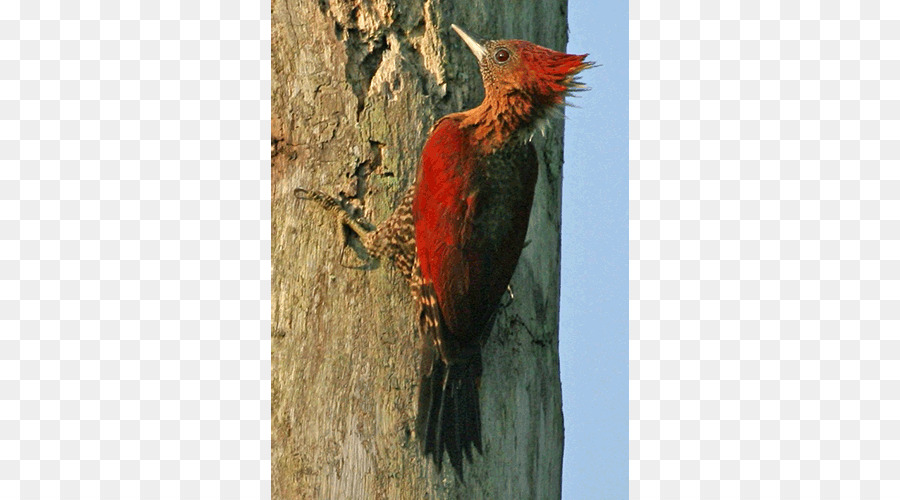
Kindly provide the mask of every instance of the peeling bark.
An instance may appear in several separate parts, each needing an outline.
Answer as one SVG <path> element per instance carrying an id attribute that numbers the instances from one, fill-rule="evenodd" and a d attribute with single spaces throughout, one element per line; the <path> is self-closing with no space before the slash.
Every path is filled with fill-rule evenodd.
<path id="1" fill-rule="evenodd" d="M 541 168 L 526 246 L 512 282 L 515 298 L 501 313 L 484 351 L 485 366 L 481 397 L 485 454 L 466 467 L 466 483 L 459 482 L 448 465 L 440 473 L 420 454 L 413 431 L 419 349 L 412 302 L 402 278 L 387 265 L 371 270 L 354 269 L 363 264 L 352 250 L 341 250 L 353 237 L 312 205 L 297 201 L 291 194 L 297 185 L 343 196 L 373 223 L 385 220 L 414 176 L 419 153 L 435 118 L 478 105 L 483 94 L 475 60 L 449 28 L 451 21 L 488 38 L 525 38 L 555 49 L 565 49 L 565 1 L 557 0 L 456 4 L 438 1 L 383 0 L 353 1 L 273 0 L 272 9 L 272 498 L 556 498 L 561 492 L 562 422 L 558 351 L 559 251 L 562 127 L 560 120 L 538 144 Z"/>

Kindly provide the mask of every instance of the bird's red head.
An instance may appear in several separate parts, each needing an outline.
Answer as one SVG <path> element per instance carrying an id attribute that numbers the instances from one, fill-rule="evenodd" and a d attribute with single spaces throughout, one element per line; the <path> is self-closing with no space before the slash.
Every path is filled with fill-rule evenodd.
<path id="1" fill-rule="evenodd" d="M 498 125 L 503 128 L 530 130 L 564 103 L 565 97 L 572 92 L 586 88 L 576 78 L 581 71 L 593 65 L 585 61 L 586 55 L 576 55 L 559 52 L 522 40 L 492 40 L 479 43 L 455 25 L 451 25 L 477 58 L 485 89 L 485 99 L 481 107 L 481 118 L 499 121 Z"/>

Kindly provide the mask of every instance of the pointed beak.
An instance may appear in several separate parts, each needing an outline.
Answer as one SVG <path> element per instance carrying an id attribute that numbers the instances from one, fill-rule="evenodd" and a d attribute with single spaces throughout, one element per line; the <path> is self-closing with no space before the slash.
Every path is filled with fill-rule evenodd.
<path id="1" fill-rule="evenodd" d="M 451 24 L 451 28 L 459 35 L 478 60 L 479 62 L 483 59 L 487 52 L 483 45 L 479 43 L 457 26 L 455 24 Z"/>

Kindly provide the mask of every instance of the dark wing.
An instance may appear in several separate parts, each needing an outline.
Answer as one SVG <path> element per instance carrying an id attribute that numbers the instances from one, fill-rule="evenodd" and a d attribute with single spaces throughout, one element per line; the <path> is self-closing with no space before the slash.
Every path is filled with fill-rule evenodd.
<path id="1" fill-rule="evenodd" d="M 463 265 L 467 268 L 468 286 L 465 296 L 469 298 L 468 304 L 461 300 L 461 306 L 454 310 L 455 301 L 439 301 L 449 324 L 471 329 L 476 335 L 485 336 L 489 333 L 494 316 L 515 270 L 525 242 L 537 175 L 537 158 L 533 145 L 514 143 L 491 155 L 481 159 L 479 163 L 479 188 L 467 214 L 466 233 L 469 238 L 463 241 Z M 452 269 L 448 267 L 443 281 L 450 281 Z"/>
<path id="2" fill-rule="evenodd" d="M 525 238 L 537 171 L 536 155 L 531 144 L 512 146 L 486 157 L 475 155 L 465 131 L 460 129 L 458 120 L 452 115 L 438 122 L 424 148 L 413 209 L 416 232 L 416 245 L 421 267 L 423 286 L 433 286 L 446 328 L 442 328 L 438 339 L 444 359 L 466 358 L 477 352 L 502 295 L 516 266 Z"/>

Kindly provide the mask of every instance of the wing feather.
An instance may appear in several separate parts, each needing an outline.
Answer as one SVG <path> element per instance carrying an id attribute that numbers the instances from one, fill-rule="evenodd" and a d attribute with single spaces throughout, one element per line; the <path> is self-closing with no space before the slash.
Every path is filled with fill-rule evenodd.
<path id="1" fill-rule="evenodd" d="M 423 150 L 413 208 L 417 253 L 420 262 L 423 283 L 433 286 L 445 326 L 440 333 L 442 355 L 445 359 L 464 358 L 477 351 L 483 338 L 487 334 L 499 301 L 513 273 L 524 243 L 537 173 L 536 156 L 532 144 L 505 149 L 489 157 L 478 157 L 457 115 L 449 115 L 436 124 Z"/>

